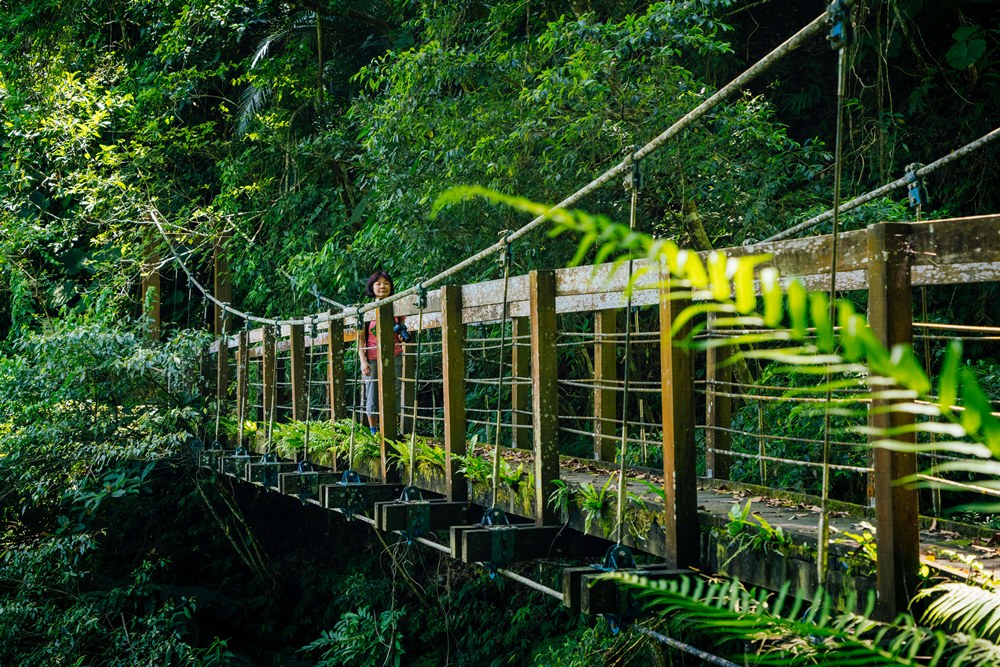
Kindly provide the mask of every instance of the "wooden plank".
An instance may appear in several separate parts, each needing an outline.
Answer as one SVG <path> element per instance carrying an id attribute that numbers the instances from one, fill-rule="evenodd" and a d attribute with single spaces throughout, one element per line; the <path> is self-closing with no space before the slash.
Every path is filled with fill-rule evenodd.
<path id="1" fill-rule="evenodd" d="M 386 304 L 377 308 L 376 323 L 378 378 L 378 399 L 381 440 L 380 448 L 381 478 L 385 483 L 398 477 L 398 471 L 389 466 L 388 451 L 388 442 L 397 440 L 398 434 L 398 421 L 396 397 L 394 342 L 395 337 L 393 333 L 394 320 L 392 308 L 392 304 Z"/>
<path id="2" fill-rule="evenodd" d="M 732 399 L 730 395 L 733 391 L 730 383 L 733 368 L 725 363 L 734 351 L 729 346 L 709 348 L 706 352 L 706 427 L 705 432 L 706 454 L 706 478 L 730 479 L 731 457 L 725 454 L 731 449 L 731 434 L 727 431 L 717 429 L 731 429 Z M 709 314 L 708 319 L 709 331 L 713 329 L 714 314 Z"/>
<path id="3" fill-rule="evenodd" d="M 277 394 L 276 389 L 277 375 L 276 352 L 274 329 L 270 327 L 264 327 L 262 343 L 262 391 L 263 421 L 268 422 L 276 418 L 276 404 Z"/>
<path id="4" fill-rule="evenodd" d="M 675 345 L 671 337 L 671 327 L 676 318 L 691 302 L 686 299 L 672 299 L 668 271 L 663 270 L 660 293 L 660 346 L 663 428 L 663 462 L 665 498 L 665 560 L 670 567 L 678 569 L 697 566 L 699 561 L 699 528 L 697 506 L 697 494 L 693 367 L 690 353 Z M 682 340 L 689 331 L 690 321 L 676 336 Z"/>
<path id="5" fill-rule="evenodd" d="M 297 469 L 297 463 L 284 461 L 279 462 L 263 463 L 258 461 L 247 463 L 247 481 L 256 484 L 275 489 L 279 489 L 279 474 L 292 472 Z"/>
<path id="6" fill-rule="evenodd" d="M 512 525 L 489 527 L 475 527 L 464 530 L 461 536 L 461 558 L 465 563 L 485 562 L 500 566 L 522 561 L 569 557 L 585 558 L 603 555 L 607 550 L 607 542 L 598 538 L 583 535 L 577 531 L 569 530 L 562 526 Z"/>
<path id="7" fill-rule="evenodd" d="M 574 614 L 580 613 L 581 609 L 581 583 L 584 576 L 595 573 L 595 568 L 591 566 L 574 567 L 563 568 L 561 578 L 563 598 L 563 606 Z"/>
<path id="8" fill-rule="evenodd" d="M 450 501 L 460 501 L 468 499 L 468 483 L 459 469 L 461 465 L 457 457 L 466 455 L 466 395 L 464 342 L 465 338 L 465 326 L 462 320 L 462 288 L 450 285 L 441 288 L 442 328 L 442 350 L 446 493 Z"/>
<path id="9" fill-rule="evenodd" d="M 296 470 L 279 474 L 279 480 L 278 489 L 282 494 L 294 496 L 303 496 L 303 500 L 320 502 L 319 489 L 321 485 L 337 483 L 342 477 L 342 473 L 333 471 L 312 471 L 300 473 Z"/>
<path id="10" fill-rule="evenodd" d="M 912 284 L 922 285 L 982 282 L 1000 279 L 1000 215 L 909 224 L 913 249 Z M 556 313 L 584 312 L 625 307 L 622 291 L 627 281 L 627 268 L 623 265 L 606 264 L 567 268 L 556 270 L 557 291 Z M 772 254 L 769 264 L 778 267 L 785 279 L 796 275 L 811 289 L 828 289 L 831 246 L 831 236 L 825 235 L 721 249 L 729 256 Z M 863 230 L 841 233 L 838 257 L 838 292 L 867 289 L 867 238 Z M 502 280 L 463 286 L 463 322 L 497 321 L 501 318 Z M 648 271 L 637 280 L 632 304 L 639 306 L 657 303 L 657 269 L 649 261 L 640 259 L 635 262 L 635 271 Z M 531 311 L 527 276 L 512 276 L 510 280 L 508 300 L 510 317 L 525 317 Z M 424 329 L 438 326 L 439 296 L 434 292 L 424 315 Z M 393 304 L 396 315 L 413 315 L 417 310 L 408 299 Z M 217 273 L 223 271 L 224 259 L 217 251 Z M 259 342 L 258 333 L 253 332 L 250 343 Z M 344 340 L 353 340 L 353 331 L 348 331 Z M 230 339 L 227 344 L 234 347 L 237 341 Z M 216 295 L 221 293 L 217 282 Z M 220 319 L 217 307 L 216 322 Z M 214 343 L 210 351 L 218 349 Z"/>
<path id="11" fill-rule="evenodd" d="M 403 488 L 402 484 L 364 484 L 334 484 L 324 485 L 320 487 L 323 500 L 323 507 L 341 511 L 350 509 L 356 512 L 373 512 L 375 503 L 393 500 L 398 498 Z"/>
<path id="12" fill-rule="evenodd" d="M 329 400 L 331 408 L 331 420 L 335 421 L 347 417 L 346 401 L 345 362 L 345 350 L 343 334 L 343 320 L 331 320 L 328 324 L 327 349 L 328 380 L 329 386 Z"/>
<path id="13" fill-rule="evenodd" d="M 290 358 L 290 374 L 292 417 L 293 421 L 303 421 L 308 420 L 306 395 L 307 389 L 307 375 L 304 340 L 304 324 L 291 325 L 289 330 Z"/>
<path id="14" fill-rule="evenodd" d="M 423 501 L 376 503 L 376 524 L 382 531 L 402 531 L 413 532 L 416 527 L 422 532 L 445 530 L 449 530 L 451 526 L 468 524 L 468 503 L 458 502 L 427 500 Z"/>
<path id="15" fill-rule="evenodd" d="M 535 475 L 535 522 L 539 526 L 558 522 L 558 512 L 546 502 L 550 493 L 554 490 L 554 482 L 559 479 L 558 403 L 557 325 L 555 307 L 555 273 L 550 270 L 530 272 L 532 399 Z"/>
<path id="16" fill-rule="evenodd" d="M 580 612 L 588 615 L 611 614 L 622 617 L 637 608 L 638 600 L 636 600 L 634 590 L 624 587 L 618 581 L 606 577 L 606 572 L 597 572 L 592 569 L 590 573 L 581 575 L 578 592 Z M 669 568 L 668 566 L 660 567 L 653 566 L 619 571 L 642 577 L 650 581 L 658 581 L 675 579 L 681 576 L 694 574 L 691 570 Z"/>
<path id="17" fill-rule="evenodd" d="M 516 317 L 512 319 L 513 342 L 511 352 L 511 374 L 514 379 L 511 385 L 512 417 L 512 447 L 520 449 L 530 449 L 532 445 L 530 405 L 531 387 L 524 382 L 530 379 L 531 368 L 530 363 L 530 319 L 525 317 Z"/>
<path id="18" fill-rule="evenodd" d="M 595 387 L 593 391 L 594 431 L 594 458 L 601 461 L 615 462 L 617 453 L 616 422 L 618 418 L 617 395 L 614 385 L 617 380 L 617 344 L 613 337 L 617 332 L 618 310 L 605 309 L 595 312 L 594 375 Z"/>
<path id="19" fill-rule="evenodd" d="M 916 474 L 916 453 L 874 448 L 874 490 L 877 528 L 876 539 L 878 554 L 877 564 L 878 614 L 883 620 L 892 620 L 898 613 L 906 610 L 919 582 L 919 564 L 918 503 L 917 492 L 912 486 L 899 484 L 899 480 Z M 912 344 L 912 294 L 910 280 L 909 228 L 906 224 L 887 223 L 868 226 L 870 260 L 869 273 L 869 323 L 876 336 L 889 348 L 896 344 Z M 913 443 L 913 433 L 898 432 L 913 424 L 913 414 L 886 410 L 894 401 L 881 399 L 871 402 L 869 423 L 876 429 L 892 429 L 896 440 Z M 871 435 L 870 442 L 880 438 L 875 435 Z"/>

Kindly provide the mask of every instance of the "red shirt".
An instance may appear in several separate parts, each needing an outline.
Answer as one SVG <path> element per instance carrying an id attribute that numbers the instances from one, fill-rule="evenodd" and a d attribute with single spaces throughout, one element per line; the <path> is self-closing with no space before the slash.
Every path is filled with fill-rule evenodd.
<path id="1" fill-rule="evenodd" d="M 371 361 L 377 360 L 377 337 L 375 333 L 376 325 L 374 321 L 370 321 L 365 324 L 366 335 L 366 339 L 364 348 L 366 352 L 366 358 Z M 394 340 L 394 356 L 399 356 L 402 352 L 402 344 L 398 334 L 393 334 Z M 405 315 L 394 318 L 396 323 L 405 323 Z"/>

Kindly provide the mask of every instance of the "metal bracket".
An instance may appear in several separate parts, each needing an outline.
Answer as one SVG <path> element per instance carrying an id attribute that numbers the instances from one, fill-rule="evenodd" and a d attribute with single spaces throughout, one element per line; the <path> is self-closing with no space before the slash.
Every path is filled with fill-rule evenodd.
<path id="1" fill-rule="evenodd" d="M 922 179 L 915 173 L 924 166 L 919 163 L 913 163 L 906 166 L 906 173 L 903 180 L 907 183 L 909 205 L 912 207 L 920 206 L 926 203 L 926 191 Z"/>
<path id="2" fill-rule="evenodd" d="M 851 11 L 853 4 L 853 0 L 834 0 L 827 6 L 827 20 L 830 25 L 830 30 L 827 39 L 832 49 L 839 50 L 848 46 L 853 43 L 854 38 Z"/>

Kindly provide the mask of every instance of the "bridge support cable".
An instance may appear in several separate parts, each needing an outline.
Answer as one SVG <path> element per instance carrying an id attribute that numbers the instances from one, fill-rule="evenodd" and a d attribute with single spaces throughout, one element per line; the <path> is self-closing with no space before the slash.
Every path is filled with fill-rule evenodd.
<path id="1" fill-rule="evenodd" d="M 512 261 L 512 248 L 507 230 L 501 233 L 503 239 L 498 260 L 503 270 L 503 295 L 500 315 L 500 325 L 501 337 L 499 347 L 497 386 L 497 400 L 495 420 L 494 447 L 492 458 L 492 487 L 491 510 L 501 511 L 497 506 L 500 471 L 500 438 L 502 415 L 502 408 L 501 401 L 503 390 L 503 377 L 504 359 L 506 344 L 506 322 L 508 315 L 509 281 Z"/>
<path id="2" fill-rule="evenodd" d="M 908 173 L 900 178 L 838 206 L 837 213 L 844 213 L 852 210 L 901 188 L 910 188 L 914 178 L 921 179 L 929 175 L 938 169 L 964 157 L 986 146 L 991 142 L 1000 139 L 1000 126 L 975 140 L 927 165 Z M 827 211 L 765 239 L 761 243 L 777 241 L 789 238 L 800 232 L 832 219 L 834 215 L 834 209 Z"/>
<path id="3" fill-rule="evenodd" d="M 837 71 L 836 124 L 834 171 L 833 220 L 829 291 L 829 319 L 831 326 L 837 321 L 836 313 L 837 309 L 836 298 L 840 203 L 842 180 L 842 159 L 844 112 L 846 97 L 847 65 L 847 49 L 852 41 L 851 9 L 854 0 L 833 0 L 827 9 L 832 25 L 829 40 L 838 53 Z M 830 449 L 833 397 L 831 372 L 828 368 L 825 375 L 826 388 L 824 406 L 824 427 L 822 451 L 822 471 L 820 512 L 817 541 L 817 569 L 819 586 L 825 586 L 828 570 L 830 526 L 829 519 Z"/>
<path id="4" fill-rule="evenodd" d="M 730 98 L 756 77 L 821 31 L 826 21 L 826 13 L 816 18 L 753 65 L 637 151 L 552 207 L 552 209 L 568 208 L 615 178 L 624 175 L 633 160 L 640 160 L 661 147 L 668 141 L 699 120 L 721 103 Z M 500 242 L 482 250 L 425 281 L 425 285 L 437 284 L 501 250 L 505 242 Z M 548 214 L 542 214 L 509 235 L 508 240 L 514 241 L 531 232 L 548 220 Z M 409 288 L 380 301 L 373 302 L 370 307 L 397 300 L 414 293 L 415 288 Z"/>
<path id="5" fill-rule="evenodd" d="M 552 210 L 569 207 L 628 170 L 633 160 L 638 161 L 660 148 L 668 141 L 695 123 L 724 101 L 728 100 L 755 78 L 822 30 L 826 20 L 826 13 L 817 17 L 742 73 L 637 151 L 552 207 Z M 548 220 L 548 214 L 542 214 L 496 243 L 422 282 L 423 288 L 436 285 L 503 249 L 507 245 L 531 232 Z M 164 231 L 158 212 L 149 208 L 150 218 L 166 242 L 171 254 L 194 285 L 208 300 L 221 308 L 223 303 L 199 282 L 180 257 Z M 240 318 L 262 324 L 284 325 L 305 324 L 305 318 L 277 319 L 260 318 L 230 307 L 229 311 Z M 381 300 L 376 300 L 361 307 L 361 311 L 365 312 L 416 294 L 418 289 L 414 286 L 398 292 Z M 339 313 L 325 312 L 316 315 L 318 322 L 347 318 L 349 309 L 343 308 Z M 330 300 L 331 305 L 340 305 Z"/>
<path id="6" fill-rule="evenodd" d="M 626 291 L 627 295 L 626 300 L 624 342 L 624 364 L 622 382 L 622 430 L 619 451 L 619 485 L 617 497 L 616 528 L 616 545 L 621 548 L 626 488 L 625 470 L 628 439 L 628 407 L 630 375 L 629 366 L 632 330 L 631 321 L 632 297 L 632 285 L 634 266 L 633 258 L 630 254 L 628 261 Z M 634 233 L 636 226 L 638 193 L 641 186 L 640 164 L 634 153 L 629 158 L 629 172 L 624 182 L 625 189 L 630 195 L 629 230 Z"/>

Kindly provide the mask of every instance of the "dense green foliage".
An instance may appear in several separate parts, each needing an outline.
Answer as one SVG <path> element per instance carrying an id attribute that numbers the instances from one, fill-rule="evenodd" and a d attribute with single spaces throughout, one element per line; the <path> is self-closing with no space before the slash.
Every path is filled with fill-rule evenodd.
<path id="1" fill-rule="evenodd" d="M 191 450 L 209 429 L 198 383 L 204 305 L 173 264 L 153 220 L 160 220 L 199 277 L 207 280 L 216 247 L 232 262 L 235 305 L 258 315 L 298 315 L 315 309 L 311 288 L 350 304 L 361 297 L 361 279 L 377 267 L 391 270 L 401 286 L 445 268 L 526 221 L 521 212 L 472 199 L 454 202 L 433 220 L 428 214 L 436 197 L 453 186 L 472 183 L 542 202 L 556 202 L 669 125 L 822 10 L 822 6 L 713 0 L 700 2 L 464 2 L 315 0 L 0 0 L 0 541 L 0 664 L 293 664 L 295 660 L 328 664 L 436 664 L 650 662 L 653 657 L 548 609 L 548 602 L 401 545 L 378 550 L 361 528 L 307 512 L 294 527 L 271 499 L 195 475 L 189 465 Z M 759 240 L 830 206 L 835 109 L 834 54 L 818 39 L 645 162 L 638 227 L 699 249 Z M 845 193 L 855 195 L 900 176 L 909 162 L 928 162 L 991 129 L 1000 95 L 997 77 L 1000 8 L 978 0 L 872 0 L 856 9 L 860 39 L 849 55 Z M 925 216 L 994 213 L 1000 198 L 991 183 L 998 150 L 990 147 L 935 175 Z M 968 323 L 997 324 L 995 287 L 930 290 L 930 320 L 962 313 Z M 147 340 L 138 285 L 147 260 L 163 258 L 166 342 Z M 577 239 L 538 234 L 515 247 L 515 271 L 563 264 L 576 252 Z M 900 193 L 848 217 L 847 225 L 912 217 Z M 620 222 L 628 216 L 628 199 L 615 184 L 594 194 L 582 205 Z M 983 384 L 998 383 L 996 347 L 969 348 Z M 766 417 L 812 436 L 815 417 L 775 413 Z M 484 263 L 460 279 L 495 278 L 496 267 Z M 814 489 L 815 480 L 788 477 L 784 486 Z M 577 400 L 568 409 L 585 416 L 588 405 Z M 941 365 L 945 352 L 939 344 L 930 365 Z M 562 361 L 584 367 L 585 353 Z"/>

